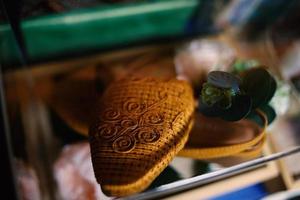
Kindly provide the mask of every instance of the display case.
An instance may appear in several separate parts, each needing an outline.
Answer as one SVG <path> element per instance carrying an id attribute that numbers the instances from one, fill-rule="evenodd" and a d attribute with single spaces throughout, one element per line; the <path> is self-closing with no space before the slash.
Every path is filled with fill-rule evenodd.
<path id="1" fill-rule="evenodd" d="M 12 199 L 91 199 L 177 199 L 181 198 L 196 199 L 205 199 L 257 183 L 284 176 L 287 188 L 300 186 L 289 183 L 290 178 L 297 179 L 297 175 L 287 174 L 283 159 L 279 162 L 274 160 L 300 152 L 299 144 L 278 147 L 278 141 L 283 141 L 286 130 L 277 128 L 278 124 L 300 109 L 296 78 L 286 75 L 286 61 L 298 39 L 297 30 L 289 28 L 293 25 L 290 19 L 300 19 L 294 12 L 299 3 L 279 1 L 274 5 L 269 1 L 258 1 L 255 5 L 245 1 L 199 1 L 195 0 L 127 1 L 96 1 L 84 2 L 66 1 L 14 2 L 5 1 L 1 4 L 0 45 L 2 117 L 1 145 L 6 152 L 4 156 L 9 175 L 7 185 L 11 190 Z M 204 82 L 213 83 L 222 89 L 228 82 L 215 83 L 209 75 L 211 71 L 230 72 L 243 80 L 236 92 L 233 86 L 230 100 L 221 102 L 231 113 L 211 116 L 204 107 Z M 259 93 L 257 98 L 266 102 L 254 108 L 256 97 L 247 106 L 248 97 L 238 101 L 236 96 L 250 95 L 246 88 L 259 83 L 264 93 Z M 253 75 L 250 86 L 246 84 L 246 75 L 259 67 L 267 76 Z M 117 130 L 116 136 L 112 136 L 111 130 L 102 134 L 101 130 L 107 123 Z M 117 117 L 122 117 L 121 121 L 105 111 L 110 107 L 117 108 Z M 235 102 L 242 102 L 242 106 L 230 109 Z M 129 136 L 130 141 L 120 140 Z M 177 124 L 183 124 L 179 132 Z M 295 66 L 297 62 L 292 61 L 290 66 Z M 148 113 L 153 114 L 147 119 Z"/>

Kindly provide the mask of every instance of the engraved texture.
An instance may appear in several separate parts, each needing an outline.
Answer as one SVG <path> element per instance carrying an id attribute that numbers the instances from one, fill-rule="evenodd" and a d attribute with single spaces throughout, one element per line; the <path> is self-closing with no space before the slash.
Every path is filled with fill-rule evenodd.
<path id="1" fill-rule="evenodd" d="M 90 128 L 89 132 L 93 164 L 95 173 L 97 180 L 101 185 L 104 192 L 114 195 L 121 196 L 133 193 L 142 190 L 150 184 L 154 179 L 168 164 L 175 155 L 183 146 L 186 142 L 191 122 L 192 114 L 194 110 L 194 103 L 192 90 L 188 84 L 182 81 L 176 80 L 165 80 L 149 78 L 139 79 L 135 78 L 130 80 L 124 80 L 113 83 L 106 91 L 101 100 L 99 112 L 95 121 Z"/>
<path id="2" fill-rule="evenodd" d="M 160 137 L 160 133 L 163 128 L 164 124 L 164 117 L 163 113 L 157 112 L 157 109 L 162 106 L 163 102 L 167 101 L 167 96 L 162 96 L 158 100 L 152 104 L 148 106 L 146 102 L 142 102 L 138 99 L 132 98 L 125 99 L 120 108 L 116 108 L 110 107 L 103 111 L 98 122 L 96 126 L 96 138 L 100 141 L 112 141 L 112 147 L 115 152 L 122 152 L 127 153 L 134 149 L 136 143 L 151 143 L 157 141 Z M 123 115 L 119 114 L 122 113 Z"/>

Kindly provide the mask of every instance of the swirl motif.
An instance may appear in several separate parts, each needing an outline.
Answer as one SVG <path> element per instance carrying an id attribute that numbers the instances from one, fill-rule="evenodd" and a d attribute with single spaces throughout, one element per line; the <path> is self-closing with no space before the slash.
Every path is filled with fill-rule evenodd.
<path id="1" fill-rule="evenodd" d="M 136 141 L 131 137 L 127 135 L 123 135 L 119 137 L 115 140 L 114 141 L 112 145 L 114 151 L 120 153 L 125 153 L 129 152 L 133 149 L 134 149 Z"/>
<path id="2" fill-rule="evenodd" d="M 162 125 L 164 121 L 164 115 L 160 113 L 154 112 L 150 112 L 152 111 L 145 113 L 143 117 L 143 118 L 145 122 L 145 124 L 150 125 Z"/>
<path id="3" fill-rule="evenodd" d="M 155 102 L 148 105 L 138 99 L 134 98 L 129 98 L 121 104 L 121 108 L 117 107 L 115 108 L 111 106 L 105 110 L 102 114 L 100 118 L 100 126 L 96 126 L 96 133 L 94 136 L 103 140 L 101 141 L 107 141 L 112 143 L 112 148 L 115 152 L 122 153 L 127 153 L 134 149 L 137 143 L 145 144 L 146 143 L 153 143 L 159 140 L 163 131 L 165 119 L 164 113 L 160 113 L 158 107 L 163 103 L 164 103 L 168 96 L 166 91 L 158 93 L 159 99 Z"/>
<path id="4" fill-rule="evenodd" d="M 105 110 L 104 113 L 104 119 L 110 121 L 118 120 L 120 117 L 120 111 L 112 108 L 109 108 Z"/>
<path id="5" fill-rule="evenodd" d="M 132 130 L 136 129 L 138 127 L 138 123 L 137 119 L 129 118 L 124 118 L 126 119 L 122 119 L 121 122 L 121 127 Z"/>
<path id="6" fill-rule="evenodd" d="M 162 130 L 160 130 L 156 128 L 153 129 L 153 128 L 144 127 L 142 128 L 141 129 L 137 131 L 136 135 L 135 135 L 137 139 L 140 143 L 152 143 L 157 141 L 160 137 Z"/>
<path id="7" fill-rule="evenodd" d="M 118 127 L 112 124 L 106 123 L 105 124 L 101 124 L 101 125 L 97 127 L 97 134 L 96 138 L 102 138 L 108 140 L 110 140 L 117 136 L 119 129 Z"/>
<path id="8" fill-rule="evenodd" d="M 145 111 L 146 109 L 146 105 L 143 103 L 139 103 L 137 100 L 133 99 L 128 99 L 123 105 L 123 109 L 128 112 L 134 114 L 139 114 Z"/>

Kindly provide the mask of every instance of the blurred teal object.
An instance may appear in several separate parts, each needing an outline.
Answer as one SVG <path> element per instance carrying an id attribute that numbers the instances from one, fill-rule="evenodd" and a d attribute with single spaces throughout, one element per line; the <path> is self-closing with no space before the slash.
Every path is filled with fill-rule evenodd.
<path id="1" fill-rule="evenodd" d="M 294 32 L 293 29 L 297 29 L 298 19 L 297 15 L 300 5 L 299 0 L 237 0 L 233 0 L 231 5 L 222 20 L 231 25 L 239 28 L 241 38 L 250 39 L 258 39 L 267 31 L 274 31 L 273 28 L 278 29 L 277 32 L 282 29 L 286 32 Z"/>
<path id="2" fill-rule="evenodd" d="M 269 105 L 262 105 L 264 106 L 260 106 L 258 109 L 263 112 L 266 116 L 267 117 L 268 125 L 272 123 L 275 120 L 276 116 L 277 116 L 275 111 L 273 107 Z M 255 111 L 252 111 L 247 117 L 247 119 L 249 119 L 255 122 L 262 127 L 264 126 L 262 125 L 264 125 L 262 120 L 261 119 Z"/>
<path id="3" fill-rule="evenodd" d="M 251 68 L 253 68 L 258 66 L 261 64 L 256 60 L 247 60 L 237 59 L 234 63 L 232 67 L 233 69 L 233 73 L 238 74 L 242 72 Z"/>
<path id="4" fill-rule="evenodd" d="M 199 7 L 201 1 L 197 0 L 160 0 L 162 1 L 144 2 L 132 4 L 128 3 L 124 4 L 115 4 L 72 11 L 60 14 L 56 14 L 28 19 L 21 24 L 29 57 L 29 61 L 36 61 L 63 56 L 70 55 L 76 53 L 98 50 L 122 46 L 126 46 L 133 43 L 154 39 L 174 37 L 183 35 L 187 30 L 188 22 Z M 0 26 L 0 60 L 1 64 L 18 64 L 18 57 L 12 31 L 6 23 Z"/>

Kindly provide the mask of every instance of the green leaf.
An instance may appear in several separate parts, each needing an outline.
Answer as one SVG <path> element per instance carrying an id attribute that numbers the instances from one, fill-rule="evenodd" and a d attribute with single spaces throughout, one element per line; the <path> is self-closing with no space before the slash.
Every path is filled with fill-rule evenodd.
<path id="1" fill-rule="evenodd" d="M 269 105 L 264 105 L 260 107 L 259 106 L 259 110 L 263 112 L 266 116 L 268 121 L 268 124 L 271 124 L 274 120 L 276 117 L 276 113 L 274 109 Z M 262 127 L 264 125 L 262 120 L 259 116 L 255 110 L 252 110 L 247 117 L 247 119 L 249 119 L 253 121 Z"/>
<path id="2" fill-rule="evenodd" d="M 219 71 L 213 71 L 208 74 L 207 82 L 217 87 L 225 89 L 234 89 L 235 92 L 238 92 L 240 83 L 241 81 L 239 78 L 232 74 L 227 72 Z"/>
<path id="3" fill-rule="evenodd" d="M 254 109 L 262 105 L 264 105 L 268 103 L 273 96 L 275 92 L 276 88 L 276 82 L 272 76 L 270 75 L 268 71 L 261 67 L 257 68 L 253 68 L 247 71 L 244 77 L 243 78 L 242 88 L 245 92 L 245 93 L 251 97 L 253 109 Z"/>
<path id="4" fill-rule="evenodd" d="M 260 127 L 264 127 L 262 126 L 264 125 L 262 120 L 257 113 L 257 112 L 254 111 L 256 110 L 252 110 L 247 116 L 246 118 L 254 122 L 260 126 Z"/>
<path id="5" fill-rule="evenodd" d="M 231 107 L 233 95 L 234 96 L 237 94 L 232 90 L 234 89 L 223 89 L 215 86 L 209 83 L 204 83 L 202 88 L 200 97 L 203 103 L 210 107 L 211 106 L 218 105 L 219 107 L 223 109 L 227 109 L 230 107 Z"/>
<path id="6" fill-rule="evenodd" d="M 223 97 L 223 93 L 222 89 L 216 87 L 208 83 L 204 83 L 201 92 L 201 96 L 202 102 L 209 106 L 211 106 L 222 99 Z"/>
<path id="7" fill-rule="evenodd" d="M 243 60 L 240 59 L 236 60 L 232 67 L 233 68 L 233 72 L 238 74 L 239 73 L 240 73 L 247 70 L 257 66 L 259 65 L 259 62 L 255 60 Z"/>
<path id="8" fill-rule="evenodd" d="M 222 115 L 223 114 L 223 110 L 215 104 L 210 106 L 203 102 L 202 98 L 201 97 L 200 95 L 199 102 L 199 109 L 198 107 L 199 112 L 208 117 L 217 117 Z"/>
<path id="9" fill-rule="evenodd" d="M 274 95 L 276 91 L 277 87 L 277 84 L 274 78 L 272 77 L 271 76 L 270 83 L 270 89 L 266 97 L 266 101 L 264 105 L 267 105 L 270 101 Z"/>
<path id="10" fill-rule="evenodd" d="M 267 104 L 268 105 L 264 105 L 258 108 L 263 112 L 264 112 L 267 117 L 268 121 L 268 124 L 271 124 L 274 120 L 276 117 L 277 116 L 275 111 L 273 107 Z"/>
<path id="11" fill-rule="evenodd" d="M 240 96 L 236 96 L 233 102 L 231 107 L 223 112 L 223 116 L 222 114 L 221 118 L 228 121 L 236 121 L 241 119 L 248 115 L 251 110 L 252 106 L 252 102 L 250 97 L 245 95 L 238 95 Z"/>

